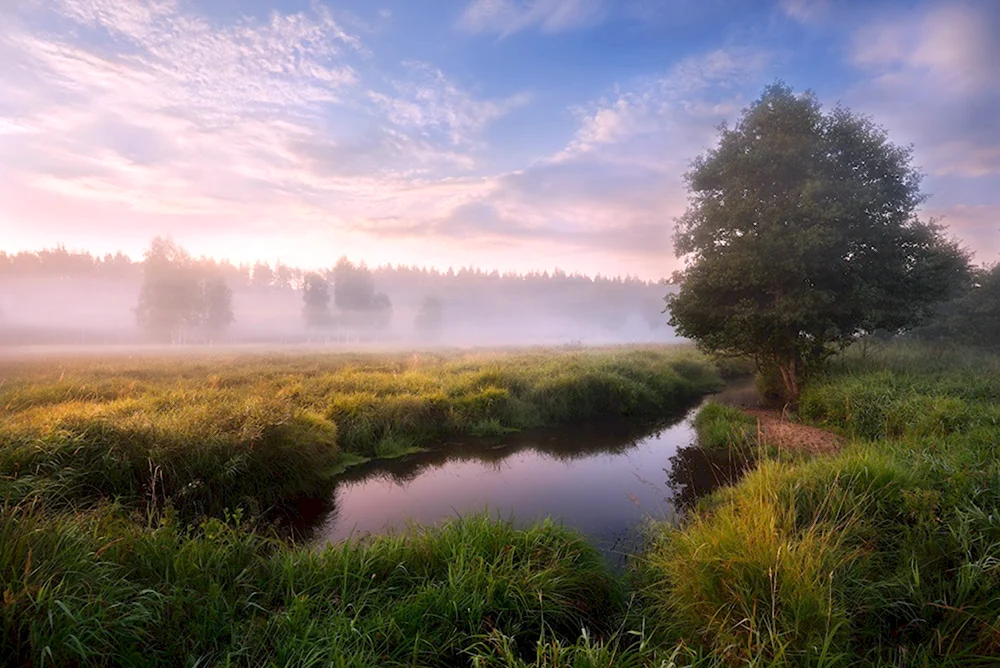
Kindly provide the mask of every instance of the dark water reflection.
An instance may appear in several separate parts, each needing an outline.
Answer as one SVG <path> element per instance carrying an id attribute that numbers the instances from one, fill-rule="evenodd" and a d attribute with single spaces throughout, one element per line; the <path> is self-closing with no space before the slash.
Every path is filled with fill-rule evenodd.
<path id="1" fill-rule="evenodd" d="M 448 517 L 482 511 L 525 525 L 548 516 L 582 532 L 608 556 L 617 557 L 636 548 L 637 527 L 646 519 L 673 519 L 702 495 L 735 479 L 747 465 L 723 455 L 707 453 L 696 447 L 691 420 L 696 408 L 651 426 L 614 422 L 581 424 L 521 433 L 500 439 L 448 443 L 431 451 L 351 469 L 338 479 L 328 498 L 301 501 L 297 510 L 315 540 L 323 543 L 405 528 L 409 523 L 432 524 Z"/>

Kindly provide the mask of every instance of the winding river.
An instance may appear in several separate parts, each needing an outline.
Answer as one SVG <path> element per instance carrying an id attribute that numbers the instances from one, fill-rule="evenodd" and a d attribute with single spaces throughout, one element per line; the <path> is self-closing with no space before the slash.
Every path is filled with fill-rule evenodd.
<path id="1" fill-rule="evenodd" d="M 682 413 L 667 417 L 657 424 L 638 425 L 621 422 L 589 423 L 523 432 L 499 439 L 448 443 L 427 452 L 353 468 L 339 478 L 330 496 L 299 508 L 317 543 L 339 542 L 347 538 L 404 529 L 412 523 L 431 524 L 452 516 L 485 511 L 523 526 L 547 516 L 580 531 L 614 561 L 635 548 L 639 527 L 647 519 L 672 519 L 707 492 L 738 477 L 747 464 L 724 453 L 709 453 L 697 447 L 692 421 L 698 405 Z M 706 400 L 745 404 L 753 401 L 753 393 L 744 382 Z"/>

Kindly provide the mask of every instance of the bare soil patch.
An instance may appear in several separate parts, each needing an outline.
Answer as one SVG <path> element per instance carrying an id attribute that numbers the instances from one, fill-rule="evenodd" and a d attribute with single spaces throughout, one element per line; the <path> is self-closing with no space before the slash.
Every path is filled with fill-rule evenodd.
<path id="1" fill-rule="evenodd" d="M 843 445 L 844 439 L 838 435 L 826 430 L 789 421 L 780 411 L 760 408 L 748 408 L 746 413 L 757 419 L 763 442 L 784 449 L 804 451 L 815 454 L 831 454 L 838 451 Z"/>

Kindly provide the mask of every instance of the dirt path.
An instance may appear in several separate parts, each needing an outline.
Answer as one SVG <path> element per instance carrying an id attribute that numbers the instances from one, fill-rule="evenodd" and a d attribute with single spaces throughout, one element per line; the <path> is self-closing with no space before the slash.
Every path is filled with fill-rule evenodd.
<path id="1" fill-rule="evenodd" d="M 843 438 L 831 432 L 818 428 L 791 422 L 778 411 L 759 408 L 746 408 L 746 413 L 757 419 L 764 443 L 791 450 L 799 450 L 817 454 L 830 454 L 839 450 L 843 443 Z"/>

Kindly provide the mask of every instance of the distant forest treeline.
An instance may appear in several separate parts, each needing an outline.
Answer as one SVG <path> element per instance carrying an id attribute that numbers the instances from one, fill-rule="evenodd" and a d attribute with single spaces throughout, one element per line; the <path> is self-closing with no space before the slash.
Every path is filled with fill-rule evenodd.
<path id="1" fill-rule="evenodd" d="M 419 338 L 451 343 L 605 342 L 670 340 L 673 335 L 662 312 L 668 285 L 631 277 L 588 276 L 560 271 L 523 273 L 486 271 L 470 266 L 448 271 L 412 266 L 369 267 L 333 257 L 330 268 L 312 272 L 280 263 L 239 264 L 207 258 L 190 258 L 177 247 L 180 259 L 152 261 L 159 239 L 139 262 L 121 253 L 100 256 L 59 248 L 9 254 L 0 251 L 0 341 L 7 343 L 124 343 L 154 339 L 158 314 L 149 305 L 194 298 L 180 293 L 201 290 L 204 304 L 199 317 L 177 316 L 189 325 L 184 341 L 291 341 L 357 338 L 384 340 Z M 356 317 L 369 304 L 375 318 Z M 165 274 L 164 263 L 175 270 Z M 193 279 L 182 286 L 185 275 Z"/>

